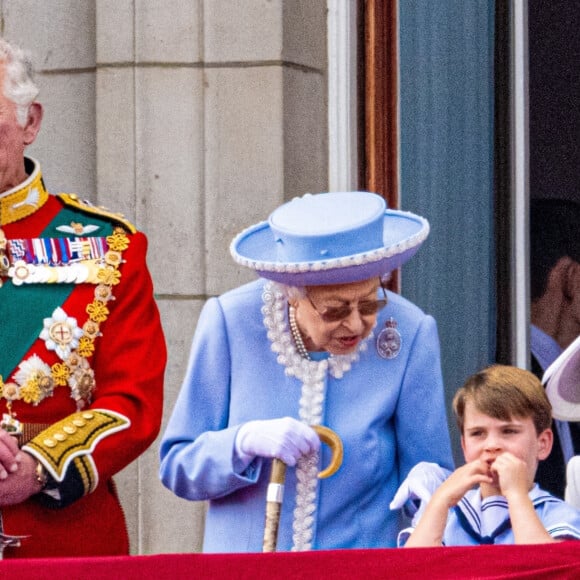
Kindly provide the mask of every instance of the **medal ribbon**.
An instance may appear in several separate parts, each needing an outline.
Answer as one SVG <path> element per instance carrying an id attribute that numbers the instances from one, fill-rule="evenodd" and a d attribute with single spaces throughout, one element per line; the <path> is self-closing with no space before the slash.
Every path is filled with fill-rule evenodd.
<path id="1" fill-rule="evenodd" d="M 104 257 L 109 248 L 105 237 L 76 237 L 74 238 L 48 238 L 14 239 L 8 240 L 8 252 L 11 264 L 21 259 L 28 264 L 65 265 L 74 261 L 97 259 Z"/>

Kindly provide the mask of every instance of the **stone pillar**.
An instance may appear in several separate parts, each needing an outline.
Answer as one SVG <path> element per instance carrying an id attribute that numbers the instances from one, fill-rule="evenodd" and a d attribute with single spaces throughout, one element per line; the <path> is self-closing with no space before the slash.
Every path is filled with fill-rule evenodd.
<path id="1" fill-rule="evenodd" d="M 149 258 L 169 349 L 169 363 L 166 378 L 165 421 L 171 412 L 185 369 L 189 347 L 199 313 L 205 299 L 251 279 L 251 273 L 236 268 L 229 256 L 228 244 L 239 230 L 265 217 L 270 210 L 289 197 L 327 188 L 326 72 L 325 1 L 316 0 L 170 2 L 116 0 L 97 1 L 96 114 L 98 202 L 125 211 L 150 238 Z M 158 481 L 158 443 L 117 478 L 130 525 L 134 553 L 184 552 L 200 550 L 203 530 L 204 503 L 189 503 L 170 494 Z"/>

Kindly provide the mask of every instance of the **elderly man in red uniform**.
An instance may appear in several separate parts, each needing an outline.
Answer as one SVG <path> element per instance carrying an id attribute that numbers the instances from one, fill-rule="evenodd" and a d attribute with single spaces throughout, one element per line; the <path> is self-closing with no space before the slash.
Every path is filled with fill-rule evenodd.
<path id="1" fill-rule="evenodd" d="M 23 52 L 0 38 L 0 480 L 0 512 L 6 557 L 42 557 L 128 554 L 129 548 L 126 524 L 112 476 L 139 456 L 154 441 L 160 427 L 166 348 L 146 261 L 146 237 L 120 216 L 81 201 L 74 195 L 50 195 L 46 190 L 38 162 L 24 155 L 26 147 L 34 141 L 41 125 L 43 107 L 35 100 L 38 92 L 31 76 L 31 66 Z M 23 536 L 18 544 L 6 535 Z"/>

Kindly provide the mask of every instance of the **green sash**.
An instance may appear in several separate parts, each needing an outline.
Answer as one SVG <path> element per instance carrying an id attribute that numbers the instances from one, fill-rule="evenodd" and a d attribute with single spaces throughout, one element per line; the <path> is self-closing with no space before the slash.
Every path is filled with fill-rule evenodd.
<path id="1" fill-rule="evenodd" d="M 75 284 L 24 284 L 18 287 L 13 285 L 11 280 L 7 280 L 0 289 L 0 376 L 6 381 L 42 332 L 44 318 L 51 317 L 54 310 L 65 302 L 75 288 Z M 109 236 L 113 230 L 112 224 L 94 215 L 87 215 L 75 210 L 63 208 L 40 236 L 42 237 L 68 237 L 66 233 L 59 232 L 55 227 L 73 222 L 100 226 L 93 234 L 99 236 Z M 79 325 L 84 324 L 85 320 L 77 320 Z"/>

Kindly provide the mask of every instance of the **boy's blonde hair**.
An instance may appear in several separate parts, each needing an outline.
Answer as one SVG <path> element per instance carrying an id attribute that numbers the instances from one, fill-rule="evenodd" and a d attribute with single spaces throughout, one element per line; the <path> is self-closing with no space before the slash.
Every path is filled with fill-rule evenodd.
<path id="1" fill-rule="evenodd" d="M 516 367 L 503 365 L 493 365 L 476 373 L 468 378 L 464 384 L 456 393 L 453 400 L 453 407 L 460 433 L 463 434 L 465 409 L 467 401 L 471 401 L 478 411 L 496 419 L 508 421 L 513 417 L 522 418 L 531 417 L 538 435 L 551 426 L 552 420 L 552 407 L 546 395 L 545 390 L 539 379 L 530 372 Z"/>

